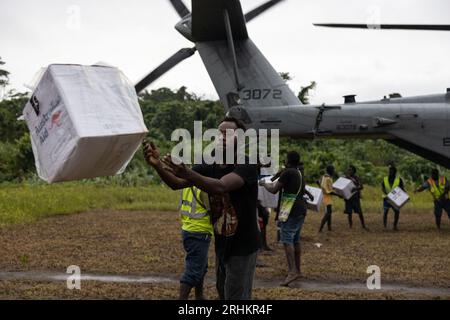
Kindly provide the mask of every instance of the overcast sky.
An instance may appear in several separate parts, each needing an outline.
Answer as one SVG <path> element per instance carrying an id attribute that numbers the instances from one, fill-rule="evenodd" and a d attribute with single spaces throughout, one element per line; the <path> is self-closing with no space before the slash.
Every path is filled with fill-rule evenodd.
<path id="1" fill-rule="evenodd" d="M 313 0 L 286 0 L 275 8 L 262 15 L 248 24 L 249 35 L 267 58 L 278 71 L 290 72 L 295 79 L 289 83 L 294 91 L 314 80 L 319 84 L 311 102 L 316 103 L 342 101 L 341 95 L 355 93 L 358 100 L 377 99 L 390 92 L 399 92 L 405 96 L 444 92 L 450 85 L 450 32 L 350 30 L 312 27 L 313 22 L 358 22 L 450 24 L 450 1 L 446 0 Z M 68 63 L 91 64 L 101 61 L 119 67 L 134 83 L 180 48 L 193 45 L 174 30 L 174 26 L 179 18 L 167 0 L 81 0 L 77 1 L 57 0 L 0 0 L 0 55 L 7 64 L 3 67 L 11 72 L 11 87 L 24 91 L 23 84 L 30 82 L 36 72 L 42 67 L 52 63 Z M 209 98 L 218 98 L 198 53 L 152 84 L 150 89 L 166 86 L 174 89 L 184 85 L 191 91 Z M 241 0 L 245 12 L 260 4 L 264 0 Z"/>

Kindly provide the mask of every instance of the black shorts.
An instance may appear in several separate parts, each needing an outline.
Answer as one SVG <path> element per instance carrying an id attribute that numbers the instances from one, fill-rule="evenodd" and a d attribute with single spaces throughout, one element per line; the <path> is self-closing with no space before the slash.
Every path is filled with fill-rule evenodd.
<path id="1" fill-rule="evenodd" d="M 266 208 L 258 206 L 258 217 L 262 219 L 264 225 L 267 225 L 269 220 L 269 210 Z"/>
<path id="2" fill-rule="evenodd" d="M 359 197 L 353 197 L 348 200 L 345 200 L 345 208 L 344 213 L 349 214 L 356 213 L 361 214 L 362 212 L 361 206 L 360 199 Z"/>

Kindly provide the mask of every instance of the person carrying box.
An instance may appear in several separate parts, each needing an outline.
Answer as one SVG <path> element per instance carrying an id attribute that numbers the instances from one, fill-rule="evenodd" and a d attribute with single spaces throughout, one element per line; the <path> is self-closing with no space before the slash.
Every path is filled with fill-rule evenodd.
<path id="1" fill-rule="evenodd" d="M 301 256 L 300 235 L 307 211 L 306 202 L 302 195 L 308 194 L 310 200 L 314 200 L 312 195 L 304 191 L 305 187 L 304 176 L 302 172 L 299 153 L 292 151 L 287 153 L 286 163 L 286 167 L 282 172 L 279 179 L 275 182 L 271 183 L 261 180 L 260 185 L 264 186 L 269 192 L 274 193 L 281 192 L 281 198 L 278 217 L 280 224 L 281 233 L 280 231 L 281 241 L 284 246 L 286 258 L 288 266 L 288 273 L 285 279 L 280 285 L 287 286 L 301 277 Z"/>
<path id="2" fill-rule="evenodd" d="M 333 189 L 333 182 L 332 178 L 335 173 L 335 169 L 332 165 L 328 165 L 326 169 L 326 173 L 322 176 L 320 180 L 318 181 L 323 193 L 323 203 L 325 206 L 325 213 L 322 219 L 319 231 L 321 233 L 323 228 L 327 223 L 328 231 L 332 231 L 331 223 L 332 207 L 332 195 L 337 195 Z"/>
<path id="3" fill-rule="evenodd" d="M 425 190 L 429 190 L 434 200 L 434 212 L 436 225 L 439 230 L 441 227 L 441 219 L 443 210 L 447 211 L 446 212 L 450 220 L 450 201 L 448 195 L 450 187 L 450 184 L 447 178 L 439 175 L 439 171 L 437 169 L 433 169 L 431 173 L 431 178 L 430 178 L 418 188 L 413 193 L 421 192 Z"/>
<path id="4" fill-rule="evenodd" d="M 394 212 L 394 223 L 393 230 L 398 232 L 398 226 L 400 210 L 391 205 L 387 200 L 387 196 L 394 188 L 399 187 L 404 191 L 405 191 L 404 187 L 404 183 L 401 177 L 397 175 L 397 168 L 393 165 L 389 165 L 389 175 L 384 177 L 381 187 L 383 194 L 383 222 L 384 228 L 387 228 L 387 218 L 389 209 L 392 209 Z"/>
<path id="5" fill-rule="evenodd" d="M 346 178 L 351 180 L 355 186 L 351 192 L 356 192 L 347 200 L 345 200 L 345 208 L 344 213 L 348 214 L 348 223 L 350 228 L 352 228 L 352 213 L 354 212 L 358 214 L 361 222 L 361 225 L 364 230 L 368 230 L 365 224 L 364 218 L 361 207 L 361 203 L 360 199 L 361 197 L 360 193 L 363 188 L 363 186 L 360 180 L 356 175 L 356 169 L 352 164 L 347 168 Z"/>

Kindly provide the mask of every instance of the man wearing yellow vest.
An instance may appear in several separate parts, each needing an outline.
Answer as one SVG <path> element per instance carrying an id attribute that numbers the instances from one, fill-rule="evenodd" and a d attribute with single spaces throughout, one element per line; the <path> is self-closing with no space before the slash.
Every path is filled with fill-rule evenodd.
<path id="1" fill-rule="evenodd" d="M 387 196 L 394 188 L 399 187 L 405 192 L 403 180 L 397 175 L 397 170 L 395 166 L 391 165 L 389 168 L 389 175 L 384 177 L 381 187 L 384 194 L 383 197 L 383 207 L 384 211 L 383 218 L 383 222 L 384 228 L 387 228 L 387 218 L 389 209 L 392 209 L 394 212 L 394 228 L 393 226 L 394 231 L 398 231 L 398 224 L 400 211 L 393 207 L 387 200 Z"/>
<path id="2" fill-rule="evenodd" d="M 441 226 L 441 219 L 443 210 L 447 211 L 446 212 L 450 220 L 450 201 L 448 195 L 450 187 L 449 180 L 445 177 L 439 175 L 439 171 L 437 169 L 433 169 L 431 173 L 431 177 L 421 186 L 414 191 L 416 192 L 421 192 L 424 190 L 429 190 L 434 200 L 434 210 L 436 225 L 439 230 Z"/>
<path id="3" fill-rule="evenodd" d="M 186 253 L 185 262 L 185 269 L 180 281 L 180 291 L 179 300 L 188 300 L 191 289 L 195 287 L 195 296 L 197 300 L 204 300 L 203 291 L 203 281 L 207 271 L 208 265 L 208 253 L 212 235 L 214 234 L 209 209 L 209 199 L 206 193 L 195 187 L 189 187 L 182 190 L 182 196 L 180 209 L 182 225 L 182 234 L 183 246 Z"/>

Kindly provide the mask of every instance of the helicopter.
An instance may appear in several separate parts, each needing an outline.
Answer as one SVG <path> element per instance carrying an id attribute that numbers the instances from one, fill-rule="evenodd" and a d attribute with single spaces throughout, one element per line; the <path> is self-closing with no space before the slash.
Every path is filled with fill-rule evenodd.
<path id="1" fill-rule="evenodd" d="M 179 63 L 193 55 L 198 51 L 227 114 L 243 121 L 247 128 L 262 129 L 278 129 L 281 136 L 303 139 L 326 138 L 336 138 L 383 139 L 390 143 L 450 169 L 450 88 L 440 94 L 405 97 L 393 95 L 375 101 L 357 102 L 354 95 L 344 96 L 344 102 L 337 104 L 303 105 L 279 74 L 251 40 L 245 24 L 284 0 L 271 0 L 244 14 L 239 0 L 192 0 L 192 13 L 181 0 L 169 0 L 181 19 L 174 28 L 187 39 L 194 43 L 194 47 L 181 49 L 136 84 L 135 89 L 139 94 L 154 81 Z M 426 25 L 380 24 L 375 26 L 364 24 L 318 23 L 317 27 L 401 30 L 450 31 L 450 25 Z"/>

